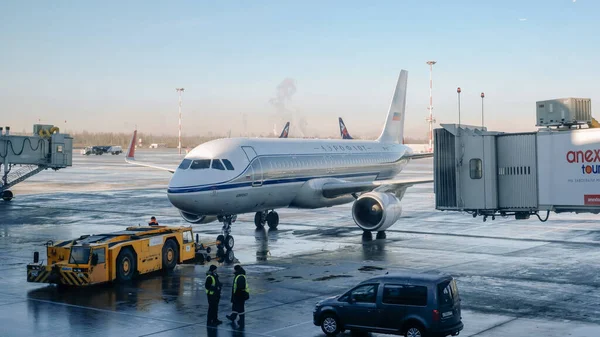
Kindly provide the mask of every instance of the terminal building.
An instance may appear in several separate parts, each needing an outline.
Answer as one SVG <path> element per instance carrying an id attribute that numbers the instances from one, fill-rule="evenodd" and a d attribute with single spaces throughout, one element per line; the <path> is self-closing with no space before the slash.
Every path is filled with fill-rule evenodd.
<path id="1" fill-rule="evenodd" d="M 437 210 L 469 212 L 474 217 L 481 215 L 485 220 L 490 217 L 514 215 L 518 219 L 526 219 L 533 215 L 545 222 L 550 212 L 600 213 L 600 126 L 591 114 L 591 99 L 568 98 L 536 102 L 538 132 L 510 133 L 489 131 L 483 127 L 442 123 L 442 128 L 435 130 L 434 174 L 435 202 Z M 539 213 L 546 213 L 545 217 Z"/>

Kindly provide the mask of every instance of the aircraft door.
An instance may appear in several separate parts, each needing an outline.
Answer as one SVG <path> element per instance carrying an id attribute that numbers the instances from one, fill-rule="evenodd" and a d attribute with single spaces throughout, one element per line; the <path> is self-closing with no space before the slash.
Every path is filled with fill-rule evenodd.
<path id="1" fill-rule="evenodd" d="M 263 180 L 263 172 L 261 163 L 260 158 L 256 158 L 251 164 L 252 174 L 252 186 L 255 187 L 262 186 Z"/>

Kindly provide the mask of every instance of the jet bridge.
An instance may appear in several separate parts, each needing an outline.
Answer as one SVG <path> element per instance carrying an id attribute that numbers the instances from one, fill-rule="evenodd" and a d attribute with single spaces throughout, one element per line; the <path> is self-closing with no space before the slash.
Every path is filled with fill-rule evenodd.
<path id="1" fill-rule="evenodd" d="M 435 143 L 434 160 L 434 182 L 436 210 L 469 212 L 473 217 L 481 215 L 485 221 L 489 217 L 514 215 L 516 219 L 526 219 L 535 214 L 542 222 L 546 220 L 550 212 L 600 213 L 600 130 L 597 126 L 597 121 L 591 117 L 591 100 L 570 98 L 536 103 L 538 126 L 544 126 L 536 132 L 516 133 L 492 132 L 483 127 L 442 123 L 442 128 L 434 130 Z M 545 219 L 539 216 L 540 212 L 547 212 Z"/>
<path id="2" fill-rule="evenodd" d="M 0 195 L 4 201 L 9 201 L 13 198 L 13 194 L 10 188 L 40 172 L 47 169 L 51 169 L 56 170 L 72 166 L 72 138 L 67 134 L 61 134 L 58 128 L 52 125 L 46 125 L 36 124 L 33 128 L 33 135 L 26 136 L 20 135 L 10 135 L 10 126 L 5 128 L 0 127 Z"/>

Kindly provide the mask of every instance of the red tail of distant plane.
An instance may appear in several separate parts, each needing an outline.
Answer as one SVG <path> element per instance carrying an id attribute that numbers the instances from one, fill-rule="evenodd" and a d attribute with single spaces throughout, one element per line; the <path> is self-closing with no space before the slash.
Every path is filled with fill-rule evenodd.
<path id="1" fill-rule="evenodd" d="M 339 117 L 339 124 L 341 137 L 344 139 L 353 139 L 350 135 L 341 117 Z"/>
<path id="2" fill-rule="evenodd" d="M 135 143 L 137 136 L 137 130 L 134 130 L 134 132 L 130 143 L 127 152 L 126 159 L 134 160 L 135 158 Z"/>
<path id="3" fill-rule="evenodd" d="M 288 138 L 290 122 L 288 121 L 285 125 L 279 137 L 280 138 Z"/>

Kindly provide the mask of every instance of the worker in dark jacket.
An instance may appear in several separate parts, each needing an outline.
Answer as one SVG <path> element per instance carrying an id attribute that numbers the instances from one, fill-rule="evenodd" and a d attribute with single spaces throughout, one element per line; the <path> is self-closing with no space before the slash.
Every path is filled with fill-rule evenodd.
<path id="1" fill-rule="evenodd" d="M 157 226 L 159 225 L 155 217 L 156 216 L 152 216 L 150 222 L 147 224 L 150 226 Z"/>
<path id="2" fill-rule="evenodd" d="M 233 283 L 231 300 L 232 304 L 232 314 L 225 316 L 234 323 L 239 314 L 239 320 L 238 322 L 241 327 L 244 326 L 245 320 L 245 301 L 249 299 L 249 289 L 245 270 L 239 265 L 234 266 L 234 279 Z"/>
<path id="3" fill-rule="evenodd" d="M 207 319 L 207 325 L 217 325 L 223 323 L 218 318 L 218 305 L 220 300 L 222 284 L 220 283 L 218 274 L 216 273 L 217 268 L 215 265 L 211 265 L 207 274 L 205 285 L 205 288 L 209 305 Z"/>

